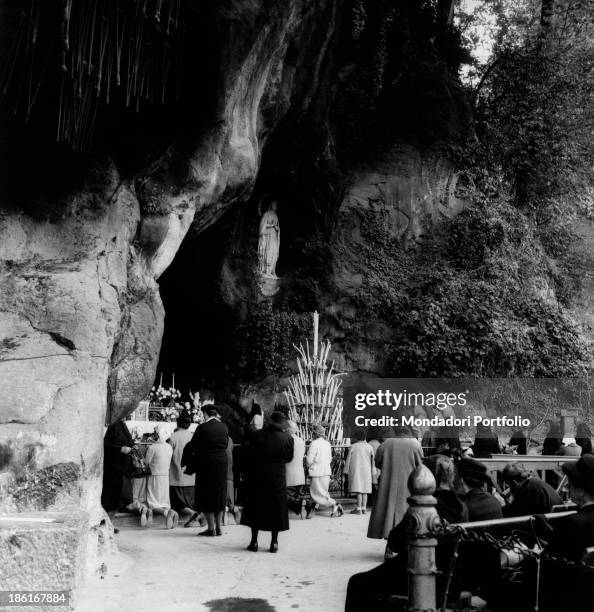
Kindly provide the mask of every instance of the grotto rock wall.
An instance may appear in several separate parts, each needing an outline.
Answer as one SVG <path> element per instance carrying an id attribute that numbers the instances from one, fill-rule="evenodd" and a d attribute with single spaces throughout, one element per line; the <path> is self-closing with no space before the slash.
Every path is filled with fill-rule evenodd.
<path id="1" fill-rule="evenodd" d="M 312 79 L 312 66 L 319 70 L 334 29 L 333 17 L 340 0 L 282 2 L 274 0 L 206 2 L 202 8 L 217 35 L 216 56 L 208 60 L 217 63 L 216 88 L 206 94 L 214 99 L 211 116 L 187 117 L 185 133 L 172 136 L 166 152 L 136 177 L 124 178 L 115 163 L 104 157 L 95 160 L 76 191 L 55 200 L 39 185 L 39 205 L 23 202 L 0 203 L 0 378 L 3 382 L 0 397 L 0 510 L 46 510 L 76 505 L 90 512 L 92 522 L 99 520 L 104 424 L 127 416 L 148 391 L 154 379 L 163 328 L 164 313 L 156 281 L 171 262 L 191 224 L 200 232 L 218 219 L 231 206 L 246 199 L 253 188 L 264 142 L 291 107 L 306 108 L 315 92 L 316 78 Z"/>
<path id="2" fill-rule="evenodd" d="M 380 317 L 375 316 L 371 305 L 382 292 L 399 289 L 384 285 L 384 277 L 374 260 L 377 246 L 386 241 L 406 250 L 423 248 L 421 239 L 447 219 L 452 218 L 464 209 L 466 202 L 456 191 L 459 177 L 452 162 L 439 150 L 421 152 L 418 148 L 406 145 L 396 145 L 372 162 L 367 162 L 356 169 L 348 183 L 339 211 L 336 230 L 332 240 L 332 264 L 329 295 L 324 310 L 324 331 L 334 338 L 334 348 L 338 368 L 342 371 L 358 371 L 386 375 L 384 347 L 395 331 Z"/>

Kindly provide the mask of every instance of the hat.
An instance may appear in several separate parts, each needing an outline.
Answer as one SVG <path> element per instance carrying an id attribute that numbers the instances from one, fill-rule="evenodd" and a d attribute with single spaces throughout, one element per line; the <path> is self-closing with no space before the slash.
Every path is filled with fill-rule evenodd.
<path id="1" fill-rule="evenodd" d="M 274 411 L 270 416 L 270 425 L 276 429 L 283 430 L 288 427 L 288 422 L 286 417 L 283 413 L 279 411 Z"/>
<path id="2" fill-rule="evenodd" d="M 567 475 L 569 480 L 576 485 L 584 488 L 589 492 L 594 494 L 594 455 L 586 454 L 577 461 L 573 462 L 563 463 L 562 468 L 563 472 Z"/>
<path id="3" fill-rule="evenodd" d="M 323 426 L 319 424 L 313 425 L 312 432 L 315 437 L 325 436 L 325 430 Z"/>
<path id="4" fill-rule="evenodd" d="M 493 483 L 487 473 L 487 469 L 486 465 L 479 461 L 468 457 L 462 457 L 458 464 L 459 475 L 464 479 L 468 478 L 473 479 L 487 483 Z"/>
<path id="5" fill-rule="evenodd" d="M 192 418 L 190 414 L 187 410 L 182 410 L 177 418 L 177 422 L 178 426 L 184 427 L 188 427 L 192 422 Z"/>
<path id="6" fill-rule="evenodd" d="M 209 417 L 221 414 L 220 409 L 216 404 L 209 404 L 205 406 L 203 404 L 202 408 L 202 411 Z"/>

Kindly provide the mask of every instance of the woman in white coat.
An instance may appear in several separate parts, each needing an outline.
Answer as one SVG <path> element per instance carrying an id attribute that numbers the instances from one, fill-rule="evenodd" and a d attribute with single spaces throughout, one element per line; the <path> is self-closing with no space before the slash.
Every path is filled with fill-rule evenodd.
<path id="1" fill-rule="evenodd" d="M 369 443 L 365 441 L 365 432 L 361 430 L 355 430 L 353 437 L 353 442 L 348 452 L 343 472 L 348 478 L 348 486 L 350 494 L 356 494 L 357 498 L 357 506 L 350 514 L 365 514 L 367 505 L 367 496 L 372 492 L 373 474 L 375 470 L 374 461 L 374 449 Z"/>
<path id="2" fill-rule="evenodd" d="M 329 494 L 329 486 L 332 473 L 331 469 L 332 453 L 332 449 L 330 443 L 325 440 L 325 429 L 320 425 L 313 426 L 313 433 L 314 439 L 311 443 L 307 453 L 306 460 L 311 481 L 310 486 L 310 494 L 313 501 L 309 503 L 306 509 L 307 514 L 307 518 L 310 518 L 313 511 L 323 508 L 332 508 L 331 517 L 343 515 L 343 507 L 335 501 Z"/>
<path id="3" fill-rule="evenodd" d="M 166 528 L 171 529 L 177 525 L 178 513 L 171 509 L 169 493 L 169 475 L 170 467 L 173 451 L 171 446 L 165 442 L 168 436 L 168 432 L 164 424 L 158 424 L 155 428 L 156 441 L 147 449 L 145 461 L 151 470 L 151 474 L 148 478 L 147 487 L 147 504 L 149 509 L 156 514 L 163 514 L 166 519 Z"/>

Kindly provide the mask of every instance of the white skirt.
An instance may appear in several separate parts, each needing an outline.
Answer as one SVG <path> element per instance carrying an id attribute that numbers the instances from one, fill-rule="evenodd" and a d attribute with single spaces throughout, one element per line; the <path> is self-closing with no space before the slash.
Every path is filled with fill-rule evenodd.
<path id="1" fill-rule="evenodd" d="M 148 476 L 147 489 L 147 506 L 152 509 L 159 508 L 170 509 L 169 484 L 169 475 L 151 475 Z"/>

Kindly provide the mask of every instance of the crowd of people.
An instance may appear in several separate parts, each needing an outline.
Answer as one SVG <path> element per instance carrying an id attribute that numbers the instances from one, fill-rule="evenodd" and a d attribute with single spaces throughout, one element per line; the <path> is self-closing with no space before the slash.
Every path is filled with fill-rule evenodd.
<path id="1" fill-rule="evenodd" d="M 206 420 L 190 433 L 191 417 L 185 410 L 178 416 L 176 430 L 169 436 L 165 424 L 157 424 L 152 436 L 139 445 L 135 444 L 124 420 L 110 426 L 105 434 L 104 474 L 102 502 L 104 508 L 112 518 L 117 510 L 137 514 L 142 527 L 152 526 L 154 514 L 163 514 L 165 527 L 171 529 L 176 527 L 181 516 L 185 518 L 184 527 L 206 526 L 198 535 L 204 537 L 221 536 L 226 512 L 233 513 L 235 521 L 251 528 L 251 541 L 246 549 L 257 552 L 259 531 L 271 532 L 270 552 L 278 551 L 278 533 L 288 529 L 288 510 L 304 518 L 310 518 L 318 511 L 326 509 L 331 517 L 342 516 L 343 507 L 329 493 L 332 471 L 332 447 L 325 437 L 325 429 L 320 424 L 313 427 L 313 438 L 307 450 L 305 442 L 299 435 L 297 425 L 279 411 L 272 413 L 265 427 L 263 412 L 258 405 L 253 406 L 246 434 L 242 436 L 241 444 L 234 444 L 227 425 L 222 421 L 222 409 L 207 396 L 202 407 Z M 367 459 L 369 475 L 358 480 L 356 476 L 350 481 L 364 496 L 371 492 L 373 450 L 363 441 L 368 448 Z M 144 469 L 134 474 L 131 465 L 133 457 L 141 457 Z M 356 473 L 361 471 L 355 445 L 350 467 Z M 241 501 L 241 511 L 236 503 L 238 497 Z M 362 499 L 361 509 L 367 505 Z"/>
<path id="2" fill-rule="evenodd" d="M 237 522 L 250 528 L 251 534 L 247 551 L 258 552 L 260 531 L 270 532 L 269 552 L 279 551 L 279 533 L 289 528 L 289 511 L 308 519 L 324 509 L 330 517 L 341 516 L 344 508 L 330 494 L 333 452 L 322 425 L 315 425 L 309 447 L 298 433 L 298 426 L 277 410 L 266 419 L 258 406 L 251 413 L 247 433 L 238 449 L 221 417 L 221 408 L 212 402 L 202 407 L 207 419 L 191 434 L 189 414 L 181 413 L 171 437 L 159 424 L 143 457 L 150 474 L 132 480 L 132 494 L 126 509 L 139 515 L 141 525 L 150 525 L 154 514 L 164 514 L 166 528 L 176 527 L 180 514 L 186 517 L 185 527 L 206 525 L 199 537 L 221 536 L 226 510 L 234 513 Z M 435 476 L 437 512 L 448 524 L 463 523 L 529 515 L 542 516 L 563 502 L 557 489 L 511 461 L 494 481 L 480 459 L 503 450 L 494 433 L 480 430 L 470 450 L 463 449 L 456 435 L 426 435 L 421 443 L 409 428 L 378 428 L 355 432 L 343 465 L 346 489 L 356 502 L 351 514 L 365 514 L 371 506 L 367 536 L 387 541 L 382 565 L 350 578 L 346 600 L 346 611 L 390 609 L 395 597 L 406 597 L 408 577 L 408 533 L 405 517 L 408 507 L 408 480 L 414 469 L 424 463 Z M 550 584 L 543 582 L 540 610 L 589 610 L 584 601 L 594 602 L 593 571 L 575 568 L 585 548 L 594 545 L 594 462 L 587 425 L 578 430 L 579 461 L 563 464 L 568 494 L 578 512 L 548 524 L 544 519 L 533 524 L 525 546 L 538 547 L 571 563 L 563 569 L 564 580 L 575 588 L 568 594 L 564 589 L 562 606 L 557 592 L 548 592 Z M 502 567 L 502 551 L 483 542 L 466 542 L 458 546 L 451 535 L 440 537 L 436 552 L 438 596 L 454 601 L 465 589 L 486 599 L 493 610 L 526 610 L 534 608 L 534 591 L 528 593 L 528 580 L 511 580 Z M 138 452 L 123 420 L 111 426 L 106 433 L 103 505 L 109 515 L 122 506 L 122 490 L 130 454 Z M 543 454 L 558 453 L 564 449 L 560 428 L 551 422 Z M 524 560 L 520 569 L 527 577 L 552 571 L 545 555 L 542 568 Z M 514 432 L 507 447 L 526 455 L 528 440 L 523 432 Z M 234 480 L 234 454 L 241 457 L 240 487 Z M 510 592 L 519 605 L 509 608 Z M 457 559 L 455 572 L 451 572 L 454 555 Z M 240 498 L 241 512 L 235 504 Z"/>
<path id="3" fill-rule="evenodd" d="M 384 563 L 368 571 L 352 576 L 348 585 L 345 610 L 349 612 L 368 610 L 393 610 L 397 597 L 406 597 L 408 582 L 408 525 L 405 519 L 408 477 L 422 461 L 432 472 L 436 481 L 437 513 L 449 524 L 468 523 L 512 517 L 535 516 L 528 530 L 520 533 L 526 548 L 544 550 L 541 564 L 529 555 L 515 559 L 513 569 L 504 567 L 514 555 L 483 541 L 456 543 L 453 535 L 439 537 L 436 553 L 438 603 L 446 596 L 449 603 L 457 601 L 463 590 L 485 598 L 491 610 L 514 611 L 541 610 L 571 612 L 594 610 L 594 568 L 578 565 L 586 547 L 594 546 L 594 455 L 586 452 L 588 439 L 580 440 L 580 460 L 561 465 L 567 481 L 564 488 L 570 499 L 576 513 L 549 522 L 543 516 L 564 503 L 561 496 L 554 487 L 511 461 L 502 471 L 499 479 L 492 479 L 485 464 L 475 457 L 467 456 L 455 437 L 433 438 L 425 458 L 412 431 L 384 430 L 371 434 L 381 439 L 374 461 L 381 472 L 367 536 L 386 539 Z M 482 430 L 471 447 L 481 457 L 501 452 L 499 442 Z M 537 574 L 540 583 L 539 608 L 535 608 Z M 554 574 L 563 577 L 564 588 L 560 589 Z"/>

